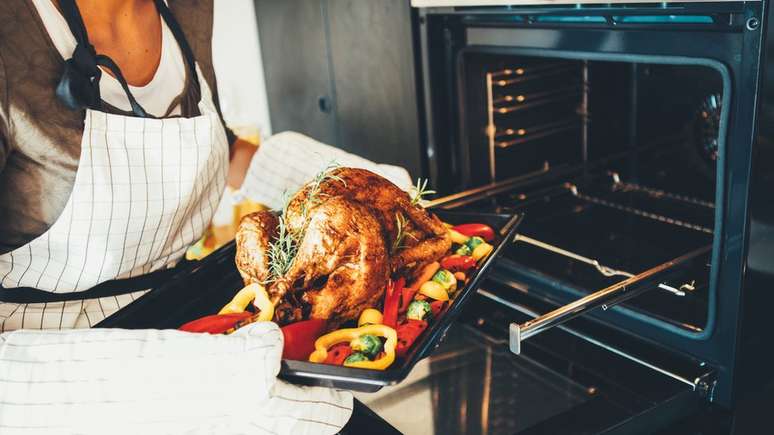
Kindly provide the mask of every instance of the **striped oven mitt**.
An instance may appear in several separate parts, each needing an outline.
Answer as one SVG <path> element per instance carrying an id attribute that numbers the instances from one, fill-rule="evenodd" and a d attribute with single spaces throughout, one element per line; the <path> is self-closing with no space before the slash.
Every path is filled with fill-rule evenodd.
<path id="1" fill-rule="evenodd" d="M 298 189 L 332 164 L 348 167 L 367 169 L 388 179 L 402 189 L 408 191 L 413 184 L 408 172 L 401 167 L 376 163 L 295 132 L 282 132 L 271 137 L 261 144 L 252 159 L 239 194 L 253 201 L 267 206 L 272 209 L 282 209 L 285 196 L 294 194 Z"/>
<path id="2" fill-rule="evenodd" d="M 138 330 L 100 329 L 57 331 L 35 331 L 21 330 L 0 335 L 0 431 L 3 435 L 32 434 L 329 434 L 338 432 L 352 414 L 352 393 L 324 388 L 293 386 L 278 379 L 284 336 L 273 322 L 259 322 L 247 326 L 230 335 L 196 334 L 173 330 Z"/>

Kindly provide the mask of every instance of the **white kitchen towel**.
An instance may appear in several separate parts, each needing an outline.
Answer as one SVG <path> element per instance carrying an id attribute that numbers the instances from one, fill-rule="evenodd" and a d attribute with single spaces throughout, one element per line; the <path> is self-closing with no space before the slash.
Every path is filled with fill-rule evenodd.
<path id="1" fill-rule="evenodd" d="M 0 431 L 3 435 L 28 434 L 178 434 L 185 433 L 252 434 L 321 434 L 338 432 L 352 414 L 352 393 L 316 387 L 297 387 L 278 380 L 283 342 L 281 330 L 273 322 L 259 322 L 245 327 L 230 335 L 197 334 L 171 330 L 136 330 L 102 329 L 59 331 L 37 331 L 21 330 L 0 335 Z"/>
<path id="2" fill-rule="evenodd" d="M 271 137 L 261 144 L 251 162 L 240 192 L 251 200 L 268 206 L 273 209 L 281 209 L 286 194 L 291 195 L 332 163 L 342 166 L 366 169 L 383 176 L 407 192 L 413 183 L 406 169 L 396 166 L 379 164 L 318 141 L 296 132 L 282 132 Z"/>

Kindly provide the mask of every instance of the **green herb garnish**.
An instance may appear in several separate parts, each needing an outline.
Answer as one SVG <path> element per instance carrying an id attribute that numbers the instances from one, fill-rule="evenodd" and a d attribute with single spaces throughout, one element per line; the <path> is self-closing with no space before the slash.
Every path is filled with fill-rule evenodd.
<path id="1" fill-rule="evenodd" d="M 400 249 L 404 248 L 403 242 L 406 236 L 410 237 L 416 240 L 416 237 L 412 234 L 406 232 L 406 227 L 408 222 L 404 216 L 400 213 L 396 213 L 396 237 L 391 247 L 390 253 L 393 254 Z"/>
<path id="2" fill-rule="evenodd" d="M 334 170 L 340 166 L 332 161 L 326 168 L 315 176 L 312 181 L 306 197 L 301 205 L 301 215 L 303 224 L 300 230 L 294 231 L 287 227 L 285 219 L 291 196 L 285 195 L 282 213 L 278 219 L 278 234 L 269 244 L 268 251 L 269 278 L 264 284 L 275 281 L 285 275 L 290 269 L 296 256 L 301 239 L 302 240 L 308 224 L 310 210 L 321 203 L 321 186 L 324 180 L 334 180 L 346 183 L 341 177 L 330 174 Z"/>
<path id="3" fill-rule="evenodd" d="M 423 200 L 425 196 L 437 193 L 433 190 L 427 189 L 428 181 L 430 180 L 426 179 L 422 180 L 423 179 L 418 178 L 415 186 L 410 189 L 409 194 L 411 200 L 411 204 L 417 206 Z"/>

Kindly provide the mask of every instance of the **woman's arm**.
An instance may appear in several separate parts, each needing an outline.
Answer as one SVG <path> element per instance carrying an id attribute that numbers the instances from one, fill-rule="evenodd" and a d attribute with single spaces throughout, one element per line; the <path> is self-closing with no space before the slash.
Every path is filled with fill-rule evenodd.
<path id="1" fill-rule="evenodd" d="M 256 145 L 245 140 L 237 138 L 232 145 L 230 155 L 230 162 L 227 179 L 227 185 L 233 189 L 239 189 L 244 181 L 245 175 L 250 164 L 251 160 L 257 149 Z"/>
<path id="2" fill-rule="evenodd" d="M 8 84 L 6 75 L 5 66 L 2 56 L 0 56 L 0 173 L 2 173 L 10 154 L 11 150 L 10 144 L 7 139 L 8 125 L 8 109 L 7 105 L 8 99 Z"/>

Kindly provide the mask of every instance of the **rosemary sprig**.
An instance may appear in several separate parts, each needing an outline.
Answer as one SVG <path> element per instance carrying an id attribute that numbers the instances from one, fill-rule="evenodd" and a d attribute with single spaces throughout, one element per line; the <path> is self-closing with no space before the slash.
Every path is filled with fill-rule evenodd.
<path id="1" fill-rule="evenodd" d="M 404 247 L 403 242 L 407 236 L 412 238 L 416 240 L 416 238 L 413 234 L 406 232 L 407 221 L 405 217 L 400 213 L 396 213 L 396 231 L 397 229 L 396 237 L 391 246 L 390 253 L 393 254 Z"/>
<path id="2" fill-rule="evenodd" d="M 341 177 L 330 174 L 334 170 L 340 166 L 336 163 L 331 161 L 326 168 L 315 176 L 304 201 L 301 205 L 301 214 L 304 224 L 300 230 L 292 231 L 286 225 L 285 219 L 291 196 L 284 193 L 282 213 L 279 217 L 277 237 L 270 242 L 267 253 L 270 276 L 265 284 L 275 281 L 285 275 L 291 268 L 307 226 L 311 209 L 321 203 L 321 185 L 326 180 L 335 180 L 346 183 Z"/>
<path id="3" fill-rule="evenodd" d="M 301 233 L 305 232 L 310 210 L 318 205 L 322 202 L 321 196 L 323 196 L 320 191 L 323 182 L 327 180 L 333 180 L 341 182 L 346 185 L 346 182 L 340 177 L 336 175 L 332 175 L 331 172 L 340 166 L 337 162 L 332 161 L 320 172 L 314 177 L 312 181 L 306 197 L 304 201 L 301 205 L 301 214 L 304 224 Z"/>
<path id="4" fill-rule="evenodd" d="M 409 194 L 411 200 L 411 204 L 415 206 L 420 204 L 424 197 L 428 195 L 435 194 L 437 191 L 427 189 L 428 179 L 421 180 L 423 179 L 418 178 L 415 186 L 410 189 Z"/>
<path id="5" fill-rule="evenodd" d="M 283 216 L 279 216 L 279 220 L 277 237 L 269 244 L 268 253 L 268 260 L 270 277 L 267 283 L 272 282 L 285 275 L 289 270 L 297 253 L 298 243 L 286 226 Z"/>

